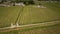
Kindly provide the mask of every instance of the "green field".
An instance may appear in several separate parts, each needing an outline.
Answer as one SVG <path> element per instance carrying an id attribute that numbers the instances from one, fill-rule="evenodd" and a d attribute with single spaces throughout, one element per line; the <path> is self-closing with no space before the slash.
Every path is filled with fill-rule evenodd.
<path id="1" fill-rule="evenodd" d="M 23 7 L 17 6 L 12 7 L 14 6 L 10 7 L 0 7 L 0 27 L 3 27 L 10 26 L 11 23 L 15 23 L 16 20 L 19 12 L 21 9 L 19 9 Z"/>
<path id="2" fill-rule="evenodd" d="M 37 5 L 29 5 L 22 7 L 23 6 L 19 6 L 5 7 L 0 7 L 0 28 L 10 26 L 11 23 L 16 24 L 17 19 L 18 17 L 18 22 L 20 25 L 29 24 L 41 23 L 53 21 L 60 20 L 60 3 L 55 3 L 54 1 L 54 3 L 40 2 L 42 5 L 46 7 L 47 8 L 42 8 L 34 7 L 32 7 Z M 37 28 L 39 27 L 30 29 L 25 30 L 21 30 L 15 31 L 5 32 L 1 33 L 0 31 L 0 34 L 41 34 L 39 33 L 44 34 L 60 34 L 60 23 L 59 25 L 55 25 L 50 27 L 50 26 L 42 28 Z M 18 16 L 19 13 L 19 18 Z M 32 29 L 33 29 L 33 30 L 32 31 Z"/>
<path id="3" fill-rule="evenodd" d="M 16 6 L 12 7 L 14 6 L 10 7 L 0 7 L 0 27 L 10 26 L 11 23 L 14 23 L 15 25 L 17 18 L 20 20 L 18 21 L 20 25 L 25 24 L 38 23 L 45 22 L 49 21 L 60 20 L 60 5 L 55 3 L 48 3 L 44 2 L 44 3 L 41 4 L 47 8 L 42 8 L 32 7 L 35 5 L 30 5 L 22 7 L 20 6 Z M 19 11 L 20 13 L 20 14 L 19 18 L 18 18 Z M 4 24 L 4 25 L 3 26 L 3 24 Z"/>
<path id="4" fill-rule="evenodd" d="M 45 22 L 50 21 L 59 20 L 60 19 L 60 15 L 57 15 L 60 13 L 56 13 L 58 12 L 52 9 L 47 8 L 49 7 L 45 8 L 36 8 L 38 7 L 35 8 L 30 5 L 31 6 L 26 6 L 23 11 L 21 15 L 21 18 L 19 23 L 21 24 L 25 24 L 36 23 Z"/>

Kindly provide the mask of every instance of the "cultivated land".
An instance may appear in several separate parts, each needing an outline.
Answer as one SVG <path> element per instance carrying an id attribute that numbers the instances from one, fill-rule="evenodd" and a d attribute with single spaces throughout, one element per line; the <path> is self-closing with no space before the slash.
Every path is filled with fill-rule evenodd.
<path id="1" fill-rule="evenodd" d="M 0 7 L 0 28 L 3 27 L 10 26 L 11 23 L 15 23 L 16 20 L 19 12 L 21 10 L 19 9 L 23 7 L 17 6 L 12 7 L 14 6 L 10 7 Z"/>
<path id="2" fill-rule="evenodd" d="M 21 15 L 21 18 L 19 22 L 20 24 L 24 24 L 37 23 L 50 21 L 59 20 L 60 19 L 60 15 L 57 15 L 60 13 L 56 13 L 58 12 L 52 9 L 47 8 L 49 7 L 45 8 L 39 8 L 35 7 L 35 8 L 30 5 L 31 6 L 26 6 L 23 11 Z"/>
<path id="3" fill-rule="evenodd" d="M 30 5 L 22 7 L 21 6 L 7 7 L 0 7 L 0 16 L 1 14 L 0 19 L 0 27 L 3 27 L 10 26 L 10 23 L 14 23 L 15 24 L 17 18 L 20 11 L 20 15 L 18 19 L 18 23 L 21 25 L 26 24 L 24 25 L 31 24 L 44 23 L 54 21 L 59 21 L 60 19 L 60 2 L 59 4 L 57 3 L 53 3 L 41 2 L 43 6 L 47 7 L 46 8 L 42 8 L 32 7 L 36 5 Z M 17 30 L 14 30 L 6 32 L 0 32 L 0 34 L 60 34 L 60 24 L 56 24 L 54 25 L 41 27 L 35 27 L 31 28 L 25 27 L 27 28 L 23 29 L 24 27 L 23 28 L 18 30 L 18 27 Z"/>

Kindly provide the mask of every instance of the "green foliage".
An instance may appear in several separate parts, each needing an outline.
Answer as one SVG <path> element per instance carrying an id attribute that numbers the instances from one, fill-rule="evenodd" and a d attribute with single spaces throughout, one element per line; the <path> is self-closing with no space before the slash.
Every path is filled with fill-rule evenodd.
<path id="1" fill-rule="evenodd" d="M 40 4 L 39 3 L 39 1 L 37 0 L 33 0 L 36 5 Z"/>

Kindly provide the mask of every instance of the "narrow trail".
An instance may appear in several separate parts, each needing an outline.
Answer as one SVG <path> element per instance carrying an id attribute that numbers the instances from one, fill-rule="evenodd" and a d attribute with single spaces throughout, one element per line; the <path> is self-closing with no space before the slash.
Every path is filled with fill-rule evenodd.
<path id="1" fill-rule="evenodd" d="M 10 27 L 0 28 L 1 31 L 0 32 L 13 31 L 11 29 L 15 30 L 19 30 L 18 29 L 26 27 L 26 28 L 34 26 L 32 27 L 36 27 L 40 26 L 38 27 L 49 26 L 59 24 L 60 24 L 60 21 L 50 21 L 52 22 L 47 22 L 34 24 L 30 24 L 24 25 L 16 26 L 12 28 Z M 14 29 L 15 28 L 17 29 Z M 10 30 L 9 31 L 9 29 L 10 29 Z"/>

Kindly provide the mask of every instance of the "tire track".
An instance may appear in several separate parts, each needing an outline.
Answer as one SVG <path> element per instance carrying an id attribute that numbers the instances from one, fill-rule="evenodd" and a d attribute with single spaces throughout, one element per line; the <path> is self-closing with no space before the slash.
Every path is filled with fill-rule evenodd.
<path id="1" fill-rule="evenodd" d="M 23 12 L 24 7 L 22 5 L 22 9 L 19 11 L 18 16 L 15 22 L 16 23 L 18 23 L 20 17 L 22 12 Z"/>

